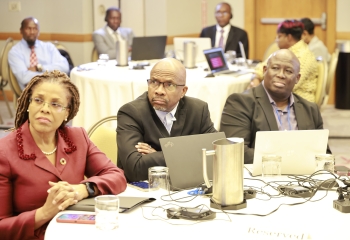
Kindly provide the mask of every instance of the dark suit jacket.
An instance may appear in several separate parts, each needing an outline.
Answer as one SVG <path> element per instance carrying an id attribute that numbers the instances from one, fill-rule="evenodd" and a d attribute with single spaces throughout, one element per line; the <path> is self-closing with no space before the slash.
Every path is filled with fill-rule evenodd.
<path id="1" fill-rule="evenodd" d="M 240 137 L 245 139 L 244 163 L 252 163 L 254 156 L 255 137 L 257 131 L 279 131 L 278 127 L 272 107 L 265 90 L 261 83 L 260 85 L 243 93 L 233 94 L 229 96 L 224 107 L 221 122 L 220 131 L 224 131 L 227 137 Z M 319 110 L 316 104 L 308 101 L 293 93 L 294 97 L 294 109 L 299 130 L 323 129 L 323 121 Z"/>
<path id="2" fill-rule="evenodd" d="M 173 124 L 170 135 L 149 102 L 147 91 L 135 100 L 122 106 L 118 112 L 117 140 L 118 146 L 118 167 L 122 168 L 128 181 L 138 181 L 148 179 L 148 168 L 155 166 L 166 166 L 163 154 L 160 145 L 159 138 L 171 137 L 216 132 L 210 117 L 207 103 L 197 99 L 186 96 L 180 100 L 175 115 L 176 120 Z M 139 142 L 144 142 L 152 146 L 158 152 L 144 155 L 140 154 L 134 146 Z"/>
<path id="3" fill-rule="evenodd" d="M 227 40 L 224 52 L 229 51 L 227 50 L 232 50 L 236 51 L 236 56 L 238 57 L 242 57 L 242 56 L 238 42 L 240 41 L 243 43 L 245 52 L 247 59 L 249 56 L 249 49 L 248 36 L 246 32 L 242 29 L 235 27 L 231 25 L 231 27 Z M 216 46 L 215 45 L 216 29 L 216 25 L 212 26 L 210 26 L 203 29 L 200 35 L 200 37 L 207 37 L 211 38 L 212 47 Z"/>
<path id="4" fill-rule="evenodd" d="M 56 182 L 61 181 L 66 181 L 71 184 L 77 184 L 87 182 L 91 182 L 95 183 L 101 194 L 117 194 L 126 190 L 126 180 L 121 169 L 118 169 L 89 139 L 86 132 L 83 128 L 64 128 L 66 135 L 77 148 L 74 152 L 68 153 L 64 150 L 69 147 L 60 134 L 57 134 L 58 139 L 57 143 L 56 162 L 56 166 L 52 165 L 35 143 L 29 129 L 29 124 L 27 122 L 22 125 L 21 129 L 23 141 L 23 149 L 25 154 L 36 154 L 35 160 L 24 160 L 19 157 L 18 148 L 18 142 L 16 138 L 16 131 L 12 132 L 8 135 L 0 140 L 0 234 L 0 239 L 44 239 L 46 224 L 34 231 L 35 214 L 37 209 L 43 206 L 48 195 L 47 191 L 50 187 L 48 181 Z M 63 157 L 66 161 L 65 166 L 59 162 Z M 85 175 L 88 179 L 83 179 Z"/>

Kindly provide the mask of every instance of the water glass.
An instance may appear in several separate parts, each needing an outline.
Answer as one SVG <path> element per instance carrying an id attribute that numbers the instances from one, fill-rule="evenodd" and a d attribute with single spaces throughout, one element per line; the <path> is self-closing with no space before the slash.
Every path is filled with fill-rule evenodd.
<path id="1" fill-rule="evenodd" d="M 163 193 L 168 193 L 169 189 L 169 176 L 168 169 L 167 167 L 157 166 L 155 167 L 153 167 L 149 168 L 148 173 L 149 187 L 149 191 L 158 191 L 160 190 L 165 192 Z"/>
<path id="2" fill-rule="evenodd" d="M 108 61 L 109 61 L 109 55 L 107 54 L 101 54 L 100 53 L 99 58 L 97 62 L 99 66 L 106 66 Z"/>
<path id="3" fill-rule="evenodd" d="M 230 50 L 225 53 L 225 57 L 227 61 L 228 62 L 232 64 L 236 63 L 235 62 L 236 56 L 236 51 Z"/>
<path id="4" fill-rule="evenodd" d="M 330 172 L 334 173 L 335 158 L 334 157 L 332 154 L 317 154 L 319 155 L 315 155 L 315 159 L 316 167 L 315 171 L 324 170 L 330 171 Z"/>
<path id="5" fill-rule="evenodd" d="M 96 216 L 95 221 L 95 225 L 98 229 L 103 230 L 111 230 L 115 229 L 119 227 L 118 216 L 119 218 L 119 197 L 115 195 L 100 195 L 102 196 L 97 196 L 95 199 L 95 210 Z"/>
<path id="6" fill-rule="evenodd" d="M 276 177 L 281 176 L 281 165 L 282 157 L 277 155 L 265 155 L 263 156 L 262 157 L 262 176 L 265 177 Z"/>

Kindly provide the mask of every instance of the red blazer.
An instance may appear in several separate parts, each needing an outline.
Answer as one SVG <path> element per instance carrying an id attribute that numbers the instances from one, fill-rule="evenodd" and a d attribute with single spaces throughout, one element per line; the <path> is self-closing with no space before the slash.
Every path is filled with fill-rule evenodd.
<path id="1" fill-rule="evenodd" d="M 57 133 L 58 139 L 56 158 L 56 166 L 51 164 L 35 143 L 29 129 L 29 125 L 27 121 L 21 126 L 21 130 L 16 130 L 0 140 L 0 239 L 44 239 L 45 231 L 47 224 L 34 231 L 35 214 L 36 210 L 45 204 L 47 196 L 47 191 L 50 187 L 48 181 L 56 182 L 61 181 L 66 181 L 71 184 L 77 184 L 87 182 L 92 182 L 96 184 L 101 194 L 118 194 L 122 192 L 126 189 L 126 181 L 123 171 L 115 166 L 89 139 L 86 132 L 83 128 L 65 127 L 62 133 Z M 19 141 L 21 134 L 23 141 L 23 153 L 28 155 L 35 154 L 34 159 L 24 159 L 20 157 L 20 150 Z M 64 164 L 63 158 L 67 162 Z M 84 175 L 88 178 L 84 180 Z"/>

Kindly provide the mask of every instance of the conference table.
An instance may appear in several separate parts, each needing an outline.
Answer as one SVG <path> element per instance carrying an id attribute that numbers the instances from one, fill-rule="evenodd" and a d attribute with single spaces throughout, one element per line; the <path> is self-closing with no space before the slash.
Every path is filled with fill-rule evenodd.
<path id="1" fill-rule="evenodd" d="M 71 80 L 79 89 L 81 102 L 78 114 L 73 120 L 72 125 L 83 127 L 87 130 L 94 124 L 101 119 L 109 116 L 116 115 L 120 107 L 129 102 L 135 99 L 147 90 L 148 86 L 146 81 L 150 76 L 150 71 L 157 60 L 149 61 L 150 65 L 138 70 L 131 69 L 134 63 L 128 63 L 131 65 L 124 67 L 116 66 L 116 60 L 110 60 L 104 67 L 95 63 L 89 63 L 76 67 L 71 71 L 70 76 Z M 251 71 L 245 71 L 244 74 L 223 74 L 213 77 L 205 77 L 209 72 L 205 70 L 207 63 L 197 65 L 199 67 L 192 69 L 186 69 L 187 79 L 186 85 L 188 86 L 187 96 L 198 98 L 208 103 L 208 105 L 212 120 L 216 129 L 219 129 L 222 110 L 228 96 L 233 93 L 243 92 L 249 84 L 251 77 Z"/>
<path id="2" fill-rule="evenodd" d="M 192 208 L 202 204 L 209 207 L 210 205 L 208 196 L 189 196 L 187 190 L 176 193 L 170 196 L 161 194 L 157 192 L 143 192 L 133 188 L 127 187 L 126 191 L 119 196 L 139 196 L 156 198 L 156 201 L 142 205 L 129 212 L 119 214 L 119 228 L 108 231 L 97 230 L 94 225 L 88 224 L 56 223 L 56 218 L 60 213 L 49 223 L 45 236 L 45 240 L 80 239 L 141 239 L 145 240 L 152 239 L 224 239 L 257 240 L 286 239 L 311 240 L 349 239 L 348 230 L 349 214 L 343 213 L 333 208 L 333 202 L 338 196 L 336 191 L 318 191 L 310 201 L 302 198 L 285 197 L 276 197 L 269 199 L 266 195 L 258 194 L 256 198 L 247 200 L 247 207 L 239 210 L 231 210 L 224 213 L 220 210 L 211 208 L 211 210 L 216 212 L 216 219 L 204 221 L 197 221 L 178 219 L 167 219 L 165 209 L 173 207 L 185 207 Z M 283 185 L 292 180 L 287 176 L 272 178 L 252 177 L 244 170 L 244 186 L 263 190 L 272 196 L 277 195 L 277 191 L 266 185 L 262 180 L 266 182 L 277 181 Z M 63 213 L 83 213 L 78 211 L 63 211 Z M 268 214 L 272 213 L 267 216 L 259 216 Z"/>

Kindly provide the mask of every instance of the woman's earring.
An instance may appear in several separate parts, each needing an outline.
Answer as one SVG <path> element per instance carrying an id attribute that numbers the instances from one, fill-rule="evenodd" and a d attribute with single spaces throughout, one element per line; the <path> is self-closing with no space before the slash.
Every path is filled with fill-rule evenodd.
<path id="1" fill-rule="evenodd" d="M 29 109 L 27 109 L 27 112 L 29 112 Z"/>
<path id="2" fill-rule="evenodd" d="M 64 120 L 67 121 L 67 118 Z"/>

